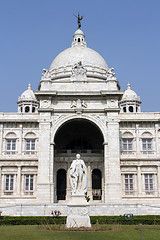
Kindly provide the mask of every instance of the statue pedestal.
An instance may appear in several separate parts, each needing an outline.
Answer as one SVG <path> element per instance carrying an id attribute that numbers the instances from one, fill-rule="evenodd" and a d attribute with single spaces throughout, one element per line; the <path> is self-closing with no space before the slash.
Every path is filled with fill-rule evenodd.
<path id="1" fill-rule="evenodd" d="M 71 197 L 71 201 L 69 202 L 67 206 L 68 206 L 68 211 L 67 222 L 66 227 L 69 228 L 89 227 L 91 227 L 90 219 L 89 214 L 89 207 L 90 207 L 86 200 L 84 195 L 72 195 Z"/>

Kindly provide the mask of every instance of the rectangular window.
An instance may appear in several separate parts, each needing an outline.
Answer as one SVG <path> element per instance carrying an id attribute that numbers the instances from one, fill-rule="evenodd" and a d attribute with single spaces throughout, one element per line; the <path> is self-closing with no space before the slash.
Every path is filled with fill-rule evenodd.
<path id="1" fill-rule="evenodd" d="M 12 174 L 8 174 L 6 175 L 5 176 L 5 191 L 13 191 L 14 177 L 14 175 Z"/>
<path id="2" fill-rule="evenodd" d="M 152 192 L 154 189 L 153 180 L 153 176 L 155 175 L 151 174 L 146 174 L 144 175 L 145 185 L 145 191 L 148 192 Z"/>
<path id="3" fill-rule="evenodd" d="M 134 188 L 133 181 L 133 174 L 126 174 L 124 175 L 125 185 L 125 192 L 128 193 L 133 193 Z"/>
<path id="4" fill-rule="evenodd" d="M 29 174 L 27 175 L 25 175 L 25 191 L 33 191 L 33 178 L 34 180 L 32 173 L 31 175 Z"/>
<path id="5" fill-rule="evenodd" d="M 26 153 L 34 153 L 35 151 L 35 139 L 26 139 L 26 143 L 25 141 L 26 145 L 25 147 Z"/>
<path id="6" fill-rule="evenodd" d="M 133 149 L 133 139 L 131 139 L 123 138 L 122 141 L 122 150 L 125 151 L 132 151 Z"/>
<path id="7" fill-rule="evenodd" d="M 7 139 L 6 142 L 6 150 L 8 154 L 15 154 L 16 148 L 16 139 Z"/>
<path id="8" fill-rule="evenodd" d="M 143 153 L 152 153 L 152 139 L 142 139 L 142 147 Z"/>

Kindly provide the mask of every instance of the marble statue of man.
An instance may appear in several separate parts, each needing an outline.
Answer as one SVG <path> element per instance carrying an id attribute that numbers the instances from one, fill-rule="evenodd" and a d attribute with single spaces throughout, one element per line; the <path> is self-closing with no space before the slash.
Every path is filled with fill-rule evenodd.
<path id="1" fill-rule="evenodd" d="M 87 191 L 87 169 L 85 164 L 83 160 L 81 159 L 80 158 L 80 154 L 77 154 L 76 156 L 76 160 L 73 160 L 73 161 L 70 167 L 70 175 L 69 173 L 70 183 L 71 187 L 72 195 L 84 195 Z"/>

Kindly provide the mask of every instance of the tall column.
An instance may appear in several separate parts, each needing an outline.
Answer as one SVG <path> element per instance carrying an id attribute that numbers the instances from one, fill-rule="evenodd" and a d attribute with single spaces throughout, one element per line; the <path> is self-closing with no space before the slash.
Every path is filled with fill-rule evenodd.
<path id="1" fill-rule="evenodd" d="M 138 154 L 139 156 L 140 152 L 140 147 L 139 134 L 139 124 L 136 124 L 136 156 Z"/>
<path id="2" fill-rule="evenodd" d="M 0 167 L 0 195 L 1 197 L 2 184 L 2 174 L 1 176 L 2 167 Z"/>
<path id="3" fill-rule="evenodd" d="M 138 196 L 141 196 L 142 194 L 142 185 L 141 172 L 141 168 L 139 165 L 137 170 L 138 172 L 137 171 L 138 183 Z"/>
<path id="4" fill-rule="evenodd" d="M 19 149 L 18 154 L 22 154 L 23 150 L 23 141 L 22 143 L 23 139 L 22 141 L 23 137 L 22 139 L 23 131 L 22 133 L 23 129 L 22 126 L 23 128 L 22 124 L 20 124 L 19 137 Z"/>
<path id="5" fill-rule="evenodd" d="M 104 166 L 103 164 L 102 175 L 102 183 L 101 181 L 102 187 L 102 202 L 105 202 L 104 196 L 105 197 L 104 191 L 105 187 L 104 177 L 104 173 L 103 168 L 104 170 Z"/>
<path id="6" fill-rule="evenodd" d="M 90 162 L 88 162 L 88 166 L 87 170 L 88 174 L 88 189 L 87 194 L 90 198 L 92 201 L 92 174 L 91 169 Z"/>
<path id="7" fill-rule="evenodd" d="M 0 124 L 0 154 L 4 153 L 3 152 L 3 124 Z"/>
<path id="8" fill-rule="evenodd" d="M 17 196 L 20 196 L 21 194 L 21 166 L 18 166 L 17 179 Z"/>
<path id="9" fill-rule="evenodd" d="M 118 112 L 109 112 L 107 113 L 108 119 L 108 127 L 107 131 L 108 135 L 108 146 L 106 142 L 104 146 L 105 154 L 104 152 L 105 172 L 104 176 L 105 178 L 105 202 L 114 203 L 119 203 L 122 197 L 121 183 L 120 166 L 120 153 L 119 132 L 119 125 Z"/>
<path id="10" fill-rule="evenodd" d="M 71 163 L 70 162 L 69 157 L 68 159 L 67 169 L 66 176 L 66 200 L 69 200 L 70 199 L 71 191 L 69 178 L 70 168 Z"/>
<path id="11" fill-rule="evenodd" d="M 157 172 L 158 186 L 158 196 L 160 196 L 160 166 L 158 166 L 157 168 Z"/>
<path id="12" fill-rule="evenodd" d="M 1 170 L 1 196 L 3 194 L 4 196 L 5 184 L 5 180 L 4 173 L 3 175 Z"/>
<path id="13" fill-rule="evenodd" d="M 54 202 L 54 177 L 53 179 L 54 175 L 54 143 L 52 143 L 54 142 L 50 143 L 50 175 L 49 173 L 50 177 L 50 201 L 53 202 Z"/>
<path id="14" fill-rule="evenodd" d="M 104 194 L 104 202 L 107 202 L 108 198 L 107 194 L 108 192 L 108 190 L 107 186 L 109 173 L 108 160 L 108 142 L 104 142 L 104 189 L 102 189 L 102 190 Z"/>
<path id="15" fill-rule="evenodd" d="M 158 124 L 156 124 L 155 127 L 155 147 L 156 155 L 159 154 L 159 148 L 158 143 L 159 145 L 158 131 L 158 127 L 159 129 Z"/>
<path id="16" fill-rule="evenodd" d="M 50 203 L 51 198 L 50 197 L 50 166 L 50 150 L 51 134 L 50 127 L 51 129 L 50 117 L 50 113 L 48 112 L 40 113 L 39 133 L 39 160 L 38 158 L 39 164 L 38 169 L 37 188 L 37 197 L 40 202 L 45 203 Z"/>

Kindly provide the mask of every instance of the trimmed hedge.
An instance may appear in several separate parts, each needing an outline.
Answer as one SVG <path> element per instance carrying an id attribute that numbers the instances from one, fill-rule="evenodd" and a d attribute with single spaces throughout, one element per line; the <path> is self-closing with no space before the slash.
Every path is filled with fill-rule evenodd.
<path id="1" fill-rule="evenodd" d="M 133 219 L 129 220 L 126 220 L 125 221 L 124 216 L 91 216 L 91 224 L 112 224 L 131 225 L 136 225 L 140 224 L 147 225 L 160 225 L 160 215 L 143 215 L 139 216 L 133 216 Z M 66 217 L 62 216 L 57 217 L 47 216 L 48 217 L 40 216 L 1 216 L 0 219 L 0 225 L 39 225 L 54 224 L 58 225 L 65 224 L 66 222 Z"/>
<path id="2" fill-rule="evenodd" d="M 1 216 L 0 219 L 0 225 L 30 225 L 53 224 L 65 224 L 66 222 L 66 217 L 52 217 L 46 216 L 48 217 L 35 216 L 31 217 L 33 216 Z"/>
<path id="3" fill-rule="evenodd" d="M 91 223 L 94 224 L 114 224 L 131 225 L 136 225 L 140 224 L 147 225 L 160 225 L 160 215 L 142 215 L 138 216 L 133 216 L 133 219 L 128 220 L 124 219 L 124 216 L 91 216 Z"/>

